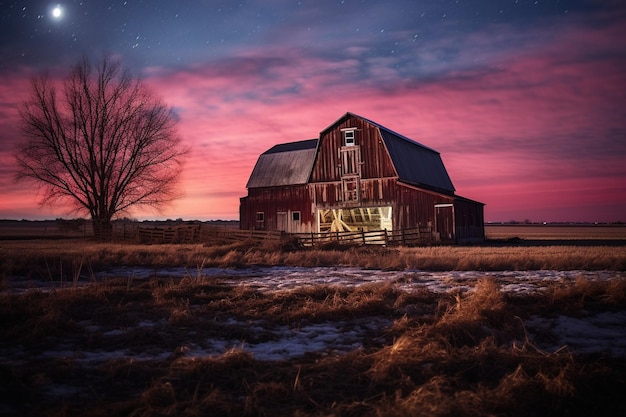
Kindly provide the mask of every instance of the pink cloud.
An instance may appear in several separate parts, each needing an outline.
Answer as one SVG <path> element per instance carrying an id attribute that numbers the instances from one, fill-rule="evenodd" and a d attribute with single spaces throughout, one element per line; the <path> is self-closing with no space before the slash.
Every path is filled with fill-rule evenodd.
<path id="1" fill-rule="evenodd" d="M 181 180 L 186 195 L 158 217 L 209 219 L 238 219 L 239 197 L 246 195 L 245 185 L 258 156 L 274 144 L 317 137 L 318 133 L 347 111 L 369 118 L 441 152 L 458 194 L 486 203 L 486 220 L 498 221 L 515 219 L 608 221 L 625 220 L 626 201 L 624 157 L 626 79 L 618 49 L 606 45 L 619 29 L 609 28 L 562 29 L 551 31 L 543 44 L 516 53 L 485 58 L 491 62 L 431 77 L 408 77 L 393 69 L 394 58 L 363 60 L 364 49 L 354 46 L 345 57 L 328 58 L 312 54 L 306 55 L 286 43 L 258 51 L 241 51 L 220 62 L 201 64 L 177 71 L 155 67 L 145 70 L 145 80 L 180 116 L 180 134 L 193 149 Z M 3 170 L 0 185 L 1 194 L 0 217 L 8 217 L 13 206 L 30 213 L 28 207 L 37 207 L 34 196 L 14 187 Z M 0 111 L 19 100 L 16 85 L 23 89 L 23 79 L 0 83 Z M 473 47 L 461 59 L 471 63 L 471 54 L 498 42 L 489 32 L 472 37 Z M 359 78 L 364 65 L 377 82 Z M 15 114 L 0 119 L 3 126 L 11 126 L 15 121 Z M 10 161 L 4 147 L 0 153 L 0 161 Z M 154 213 L 134 213 L 139 217 L 155 217 Z"/>

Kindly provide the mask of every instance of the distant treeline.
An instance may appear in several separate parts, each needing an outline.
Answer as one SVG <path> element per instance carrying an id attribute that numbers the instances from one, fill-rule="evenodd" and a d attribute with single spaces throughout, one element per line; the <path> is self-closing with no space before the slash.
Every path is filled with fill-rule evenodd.
<path id="1" fill-rule="evenodd" d="M 185 224 L 192 224 L 203 223 L 213 225 L 217 225 L 221 224 L 228 225 L 238 225 L 240 220 L 224 220 L 220 219 L 214 220 L 185 220 L 181 218 L 161 220 L 139 220 L 130 218 L 115 219 L 113 223 L 136 223 L 162 225 Z M 551 222 L 523 220 L 524 221 L 511 220 L 507 221 L 486 221 L 486 225 L 580 225 L 626 225 L 626 221 L 600 222 L 575 222 L 569 221 Z M 36 223 L 55 222 L 58 224 L 76 224 L 81 225 L 90 222 L 90 219 L 78 218 L 67 219 L 61 218 L 51 219 L 35 220 L 23 219 L 19 220 L 15 219 L 0 219 L 0 224 L 13 223 Z"/>
<path id="2" fill-rule="evenodd" d="M 69 219 L 58 218 L 54 220 L 10 220 L 6 219 L 0 220 L 0 239 L 28 239 L 45 238 L 50 239 L 61 238 L 92 237 L 93 231 L 91 220 L 81 218 Z M 174 220 L 142 221 L 130 219 L 119 219 L 113 221 L 114 232 L 118 232 L 124 237 L 140 228 L 178 228 L 186 226 L 203 226 L 213 228 L 239 229 L 239 221 L 229 220 L 193 221 Z"/>
<path id="3" fill-rule="evenodd" d="M 606 222 L 532 222 L 528 220 L 522 221 L 511 220 L 504 222 L 486 222 L 486 225 L 515 225 L 519 226 L 526 225 L 534 225 L 543 226 L 548 225 L 548 226 L 552 225 L 559 226 L 557 225 L 572 226 L 578 226 L 609 225 L 626 225 L 626 222 L 622 221 Z"/>
<path id="4" fill-rule="evenodd" d="M 162 225 L 187 224 L 193 224 L 204 223 L 212 225 L 217 225 L 221 224 L 228 225 L 239 224 L 239 220 L 208 220 L 204 221 L 198 220 L 188 220 L 178 219 L 174 220 L 170 219 L 162 220 L 140 220 L 128 218 L 124 218 L 122 219 L 116 219 L 111 222 L 116 223 L 136 223 Z M 0 219 L 0 224 L 21 224 L 25 223 L 40 224 L 47 223 L 61 225 L 73 224 L 82 225 L 90 223 L 91 219 L 77 218 L 68 219 L 60 218 L 52 219 L 34 220 L 24 219 L 19 220 L 15 219 Z"/>

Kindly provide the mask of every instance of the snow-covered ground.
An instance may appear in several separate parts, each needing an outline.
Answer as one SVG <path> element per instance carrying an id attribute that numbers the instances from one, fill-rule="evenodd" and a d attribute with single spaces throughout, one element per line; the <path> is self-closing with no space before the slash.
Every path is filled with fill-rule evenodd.
<path id="1" fill-rule="evenodd" d="M 534 292 L 549 282 L 571 283 L 580 278 L 591 280 L 626 279 L 626 272 L 614 271 L 587 271 L 583 270 L 567 271 L 542 270 L 485 272 L 481 271 L 456 271 L 434 272 L 415 270 L 392 271 L 367 269 L 352 267 L 255 267 L 238 269 L 222 268 L 166 268 L 122 267 L 96 273 L 93 277 L 81 276 L 78 284 L 110 278 L 145 279 L 152 277 L 161 277 L 202 279 L 215 278 L 228 285 L 243 285 L 263 291 L 277 291 L 319 285 L 337 285 L 353 287 L 369 283 L 389 282 L 404 290 L 421 288 L 440 293 L 471 289 L 476 280 L 487 277 L 494 278 L 501 286 L 501 291 L 523 293 Z M 48 287 L 73 286 L 72 282 L 29 280 L 13 277 L 9 291 L 18 292 L 34 288 L 43 289 Z"/>
<path id="2" fill-rule="evenodd" d="M 434 292 L 471 291 L 478 279 L 492 276 L 500 285 L 502 291 L 514 293 L 531 293 L 539 291 L 547 282 L 574 283 L 579 277 L 591 280 L 626 280 L 626 272 L 604 271 L 514 271 L 489 272 L 467 271 L 430 272 L 422 271 L 385 271 L 346 267 L 256 267 L 243 269 L 204 268 L 200 269 L 172 268 L 153 269 L 139 268 L 118 268 L 89 277 L 81 277 L 80 283 L 111 278 L 144 279 L 155 276 L 176 278 L 215 279 L 229 285 L 241 285 L 261 291 L 280 291 L 322 284 L 328 285 L 357 286 L 369 283 L 388 282 L 403 290 L 427 289 Z M 224 325 L 241 326 L 264 333 L 262 341 L 254 342 L 224 338 L 201 339 L 191 331 L 187 342 L 176 352 L 167 351 L 135 352 L 122 348 L 111 351 L 76 351 L 74 347 L 60 344 L 57 349 L 45 352 L 44 357 L 63 357 L 87 363 L 95 363 L 114 359 L 155 360 L 167 358 L 174 354 L 187 357 L 217 356 L 233 348 L 244 349 L 260 360 L 284 360 L 300 357 L 308 353 L 348 352 L 361 347 L 369 334 L 381 332 L 392 324 L 388 318 L 371 317 L 348 321 L 343 320 L 305 325 L 295 328 L 287 326 L 272 326 L 262 320 L 241 322 L 232 317 Z M 548 318 L 534 317 L 524 323 L 529 334 L 550 332 L 555 340 L 552 346 L 539 346 L 549 352 L 564 348 L 580 353 L 606 352 L 614 356 L 626 357 L 626 310 L 589 315 L 583 318 L 562 315 Z M 60 285 L 14 278 L 8 291 L 20 292 L 35 288 L 42 289 Z M 6 347 L 0 350 L 0 359 L 10 358 L 13 364 L 35 359 L 19 349 Z M 103 330 L 89 322 L 80 322 L 86 332 L 101 332 L 103 337 L 111 337 L 135 330 L 132 326 L 124 329 Z M 166 324 L 164 318 L 162 322 L 140 322 L 135 327 L 158 327 Z M 65 286 L 73 285 L 66 281 Z"/>

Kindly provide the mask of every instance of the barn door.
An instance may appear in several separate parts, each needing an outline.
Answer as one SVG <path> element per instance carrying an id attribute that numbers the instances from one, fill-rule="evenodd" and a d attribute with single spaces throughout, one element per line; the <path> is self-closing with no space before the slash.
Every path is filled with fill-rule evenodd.
<path id="1" fill-rule="evenodd" d="M 278 212 L 277 215 L 277 230 L 282 231 L 289 231 L 288 228 L 288 213 L 286 212 Z"/>
<path id="2" fill-rule="evenodd" d="M 455 238 L 454 213 L 454 208 L 452 204 L 436 204 L 435 207 L 435 231 L 441 240 L 451 240 Z"/>
<path id="3" fill-rule="evenodd" d="M 351 146 L 345 146 L 340 149 L 340 153 L 341 173 L 342 177 L 349 176 L 360 176 L 361 170 L 360 146 L 356 145 Z"/>
<path id="4" fill-rule="evenodd" d="M 358 202 L 360 195 L 360 184 L 359 177 L 356 176 L 352 177 L 342 177 L 342 185 L 343 201 L 348 202 Z"/>

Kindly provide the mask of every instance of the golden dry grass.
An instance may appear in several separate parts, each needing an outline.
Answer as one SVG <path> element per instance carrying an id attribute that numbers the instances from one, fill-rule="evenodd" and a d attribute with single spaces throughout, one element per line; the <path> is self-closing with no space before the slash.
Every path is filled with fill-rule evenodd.
<path id="1" fill-rule="evenodd" d="M 365 247 L 352 247 L 330 250 L 323 250 L 312 248 L 286 249 L 276 242 L 242 242 L 216 246 L 198 244 L 164 245 L 150 245 L 107 243 L 98 243 L 82 240 L 51 241 L 47 240 L 13 241 L 0 241 L 0 279 L 5 279 L 9 276 L 26 276 L 40 279 L 72 281 L 78 274 L 87 275 L 116 266 L 144 266 L 152 268 L 172 266 L 189 268 L 190 276 L 205 267 L 239 268 L 253 265 L 322 266 L 351 266 L 371 269 L 398 270 L 414 269 L 435 271 L 460 270 L 496 271 L 503 270 L 626 270 L 626 246 L 530 246 L 518 245 L 438 246 L 405 248 Z"/>
<path id="2" fill-rule="evenodd" d="M 220 245 L 158 245 L 102 244 L 79 240 L 53 241 L 4 241 L 0 241 L 0 278 L 22 276 L 71 282 L 78 272 L 85 274 L 115 266 L 188 267 L 190 276 L 178 280 L 162 278 L 143 280 L 122 277 L 46 292 L 31 290 L 21 294 L 0 293 L 0 400 L 17 415 L 164 416 L 468 416 L 624 415 L 626 408 L 620 398 L 626 387 L 626 360 L 603 355 L 574 355 L 566 349 L 548 352 L 537 347 L 552 336 L 540 333 L 531 340 L 522 321 L 531 316 L 581 315 L 626 310 L 626 280 L 547 283 L 538 295 L 503 294 L 495 281 L 485 278 L 472 283 L 472 291 L 440 294 L 426 290 L 402 291 L 388 282 L 351 288 L 323 284 L 289 291 L 259 292 L 247 286 L 230 287 L 210 278 L 196 276 L 205 267 L 246 267 L 251 265 L 350 266 L 379 269 L 470 270 L 626 270 L 625 246 L 525 245 L 443 246 L 407 248 L 355 247 L 327 250 L 286 247 L 272 243 L 244 242 Z M 214 356 L 189 357 L 189 341 L 220 339 L 260 342 L 273 340 L 271 329 L 280 326 L 295 328 L 312 323 L 368 321 L 375 317 L 390 320 L 388 327 L 368 333 L 359 349 L 340 355 L 326 352 L 284 361 L 263 361 L 236 347 Z M 93 366 L 80 361 L 85 352 L 112 352 L 121 350 L 156 358 L 147 360 L 113 358 Z M 62 386 L 89 387 L 57 398 L 46 394 Z M 61 350 L 72 354 L 45 356 L 46 352 Z M 10 352 L 20 353 L 15 362 L 9 359 Z M 24 360 L 26 354 L 38 359 Z"/>

